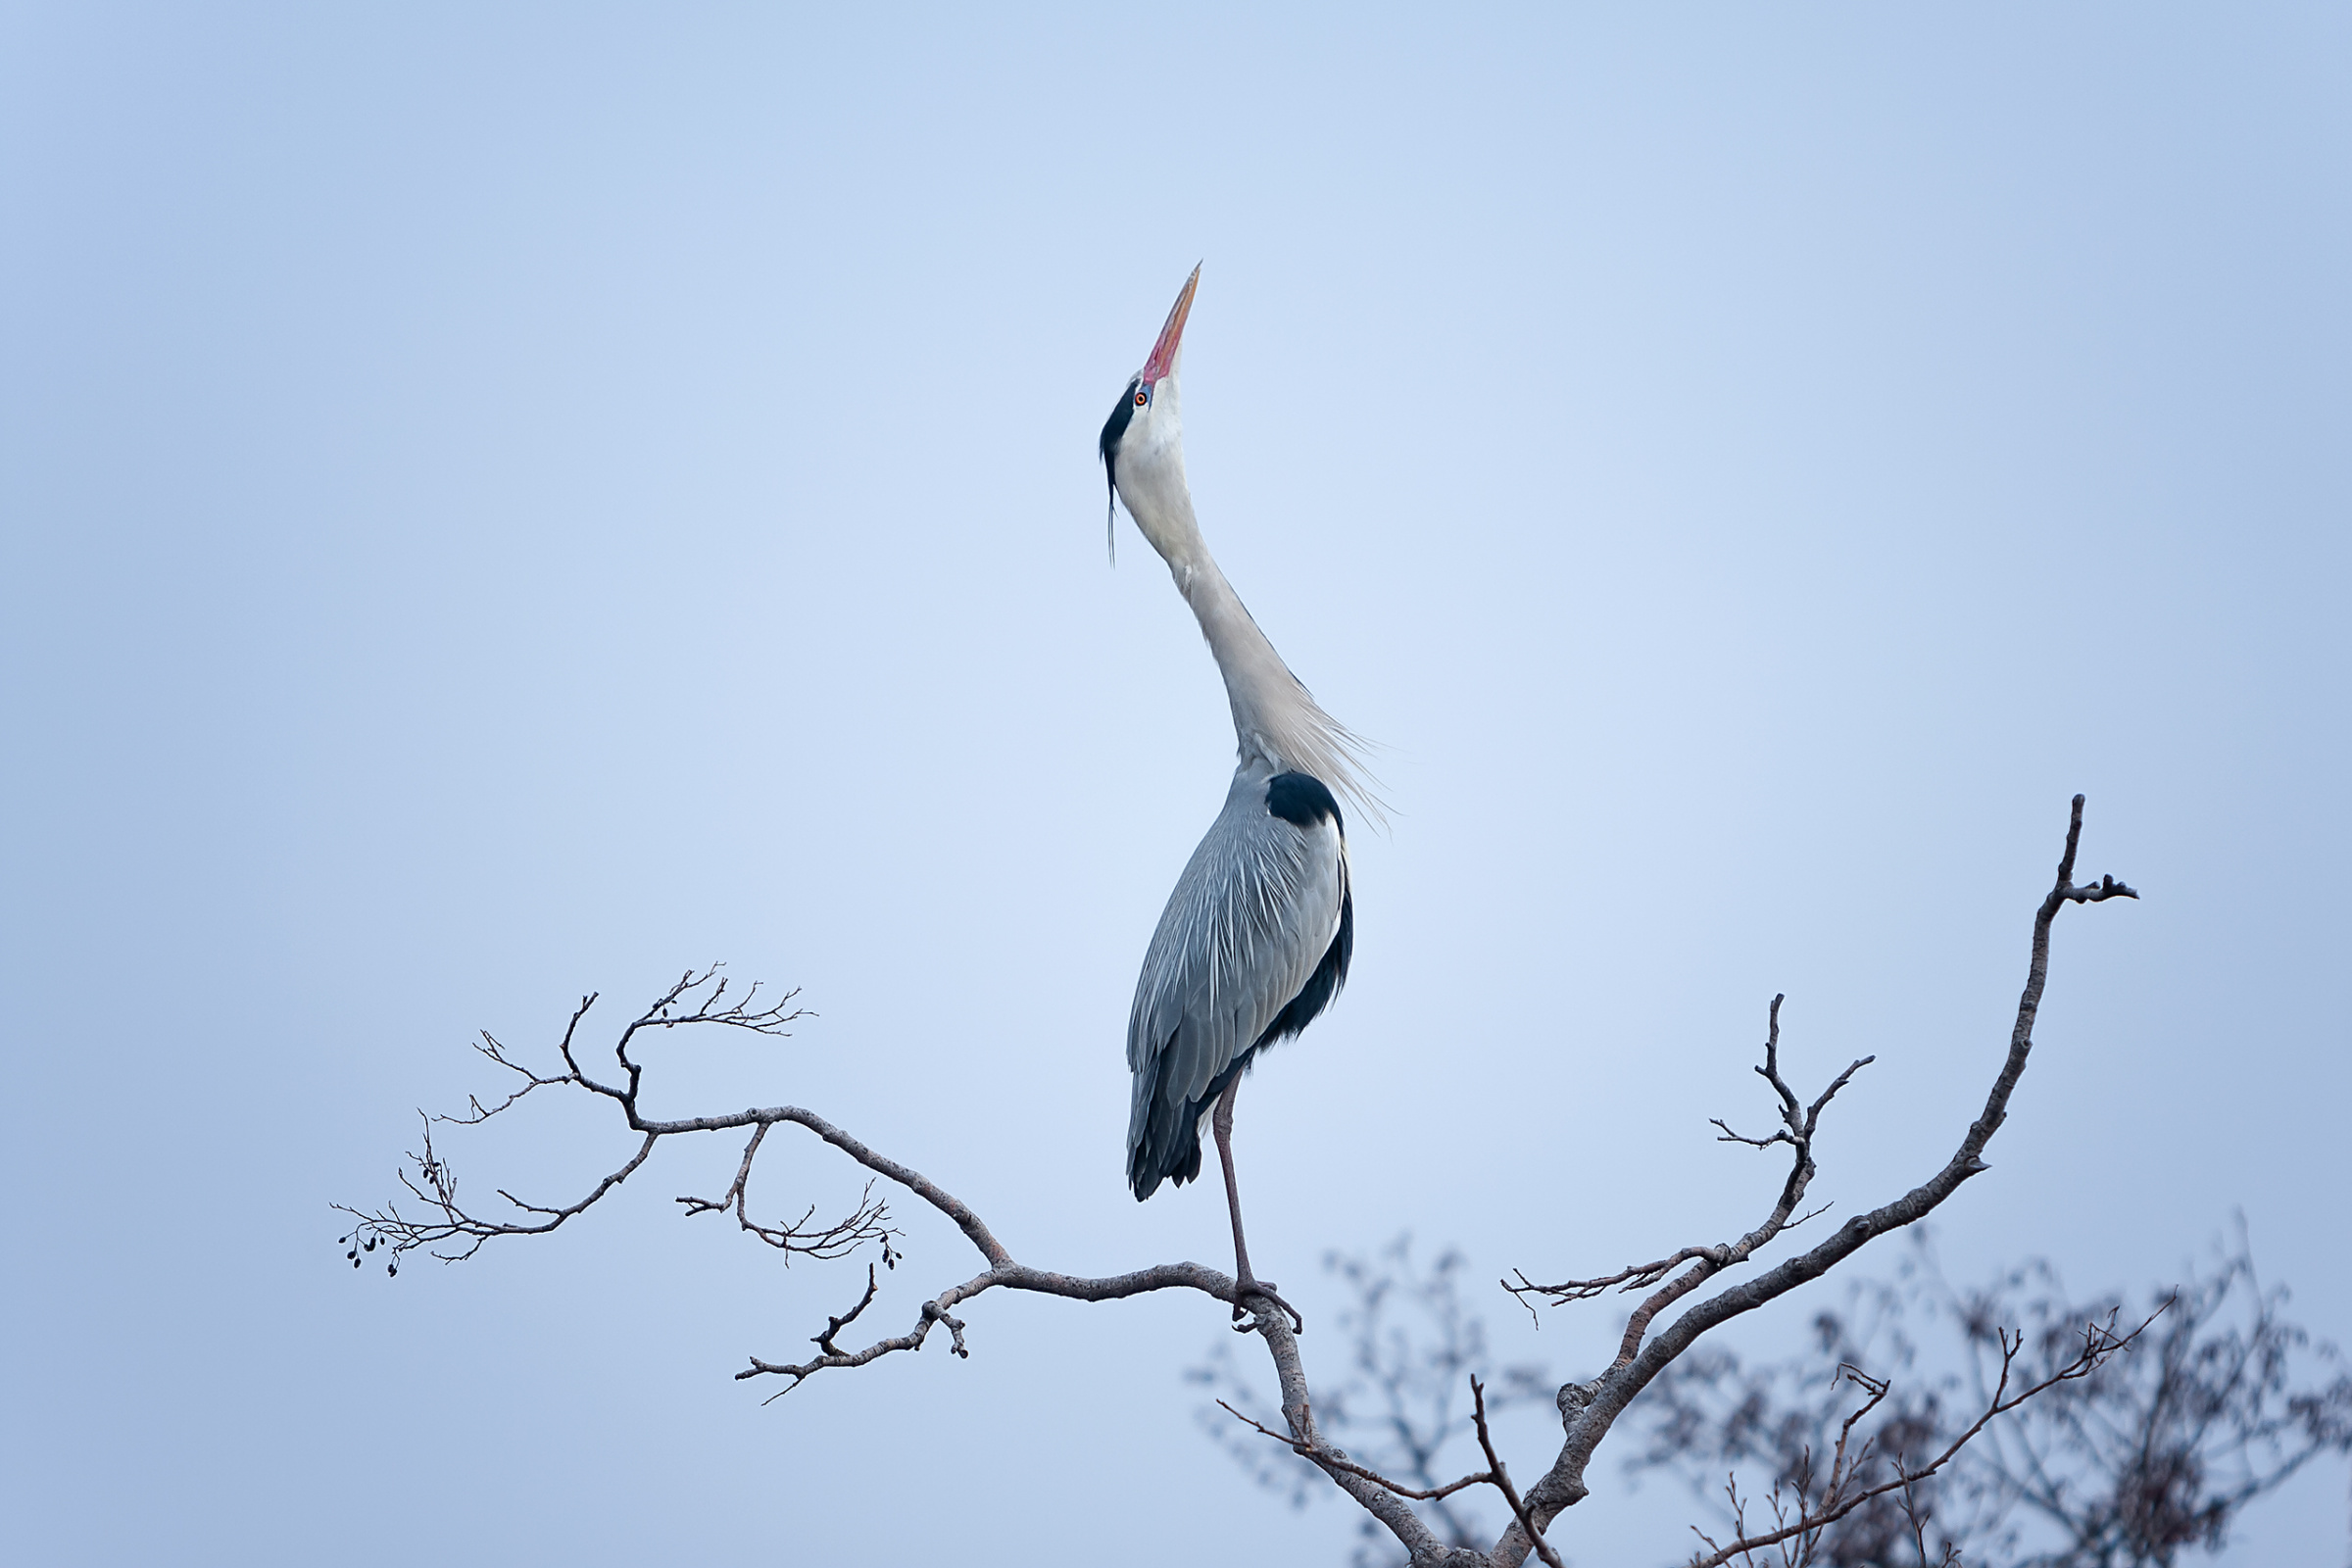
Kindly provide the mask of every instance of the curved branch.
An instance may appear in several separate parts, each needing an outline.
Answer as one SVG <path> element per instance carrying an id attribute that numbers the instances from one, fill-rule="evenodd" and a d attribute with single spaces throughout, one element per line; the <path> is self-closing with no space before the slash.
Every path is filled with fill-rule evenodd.
<path id="1" fill-rule="evenodd" d="M 1004 1261 L 922 1303 L 917 1323 L 907 1333 L 878 1341 L 860 1350 L 846 1353 L 830 1347 L 830 1337 L 864 1308 L 864 1300 L 814 1340 L 824 1353 L 804 1363 L 773 1363 L 753 1356 L 749 1368 L 734 1375 L 738 1381 L 763 1375 L 786 1375 L 793 1380 L 782 1392 L 788 1393 L 818 1370 L 860 1366 L 894 1351 L 919 1349 L 935 1323 L 950 1327 L 955 1355 L 969 1355 L 961 1334 L 965 1325 L 948 1309 L 995 1288 L 1090 1301 L 1110 1300 L 1169 1289 L 1193 1289 L 1230 1305 L 1235 1298 L 1236 1283 L 1231 1276 L 1192 1262 L 1162 1264 L 1115 1276 L 1097 1278 L 1074 1276 L 1020 1265 L 1007 1257 Z"/>
<path id="2" fill-rule="evenodd" d="M 1819 1245 L 1690 1307 L 1631 1359 L 1623 1358 L 1592 1383 L 1564 1386 L 1558 1395 L 1565 1431 L 1561 1453 L 1527 1495 L 1533 1520 L 1541 1528 L 1589 1494 L 1583 1477 L 1592 1454 L 1619 1415 L 1651 1380 L 1708 1331 L 1817 1278 L 1878 1237 L 1917 1222 L 1953 1195 L 1967 1179 L 1988 1168 L 1981 1153 L 2006 1118 L 2008 1102 L 2031 1057 L 2032 1033 L 2047 979 L 2050 926 L 2063 906 L 2139 897 L 2133 889 L 2107 876 L 2091 887 L 2073 883 L 2085 798 L 2078 793 L 2071 803 L 2069 826 L 2055 879 L 2034 917 L 2028 972 L 2005 1058 L 1981 1111 L 1944 1166 L 1907 1194 L 1849 1220 Z M 1519 1568 L 1531 1546 L 1528 1536 L 1514 1520 L 1489 1555 L 1497 1568 Z M 1793 1101 L 1783 1089 L 1785 1107 Z"/>

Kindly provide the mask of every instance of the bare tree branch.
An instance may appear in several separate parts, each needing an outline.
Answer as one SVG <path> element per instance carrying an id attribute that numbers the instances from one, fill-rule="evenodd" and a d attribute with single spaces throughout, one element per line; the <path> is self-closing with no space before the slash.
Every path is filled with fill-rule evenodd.
<path id="1" fill-rule="evenodd" d="M 1817 1557 L 1822 1564 L 1934 1564 L 1940 1544 L 1978 1560 L 2065 1568 L 2168 1561 L 2196 1545 L 2218 1547 L 2249 1505 L 2321 1457 L 2352 1453 L 2352 1385 L 2338 1353 L 2284 1317 L 2285 1292 L 2262 1287 L 2242 1236 L 2236 1250 L 2149 1294 L 2148 1309 L 2164 1309 L 2127 1355 L 1992 1424 L 1933 1481 L 1869 1501 L 1826 1533 Z M 1647 1390 L 1633 1411 L 1642 1426 L 1637 1469 L 1668 1471 L 1720 1494 L 1726 1464 L 1793 1485 L 1814 1450 L 1826 1451 L 1851 1402 L 1838 1397 L 1845 1376 L 1825 1377 L 1823 1359 L 1883 1374 L 1933 1363 L 1872 1416 L 1879 1451 L 1923 1458 L 1945 1446 L 1993 1396 L 2010 1328 L 2026 1337 L 2013 1381 L 2038 1382 L 2080 1354 L 2082 1324 L 2123 1314 L 2120 1296 L 2075 1299 L 2046 1261 L 2000 1270 L 1985 1285 L 1955 1291 L 1918 1229 L 1893 1282 L 1855 1282 L 1846 1306 L 1813 1313 L 1805 1351 L 1754 1364 L 1726 1349 L 1684 1356 Z M 1945 1342 L 1926 1364 L 1912 1324 L 1937 1325 Z"/>
<path id="2" fill-rule="evenodd" d="M 1795 1538 L 1812 1537 L 1877 1496 L 1913 1488 L 1944 1467 L 1996 1417 L 2060 1385 L 2088 1377 L 2110 1358 L 2130 1347 L 2154 1320 L 2156 1313 L 2126 1334 L 2116 1335 L 2112 1313 L 2105 1323 L 2091 1322 L 2082 1325 L 2082 1348 L 2072 1361 L 2045 1378 L 2012 1395 L 2009 1390 L 2014 1364 L 2025 1344 L 2025 1334 L 2000 1330 L 2001 1366 L 1996 1387 L 1983 1413 L 1930 1462 L 1912 1469 L 1897 1455 L 1890 1479 L 1865 1488 L 1854 1484 L 1865 1468 L 1872 1443 L 1849 1454 L 1849 1441 L 1855 1427 L 1886 1396 L 1890 1385 L 1848 1366 L 1840 1370 L 1869 1395 L 1868 1400 L 1841 1423 L 1830 1477 L 1818 1506 L 1806 1507 L 1800 1492 L 1797 1518 L 1774 1530 L 1738 1539 L 1707 1553 L 1694 1554 L 1688 1568 L 1721 1568 L 1732 1560 Z"/>
<path id="3" fill-rule="evenodd" d="M 1488 1423 L 1484 1385 L 1474 1375 L 1468 1380 L 1474 1402 L 1474 1423 L 1478 1440 L 1488 1461 L 1488 1468 L 1436 1488 L 1412 1488 L 1355 1462 L 1330 1446 L 1315 1447 L 1294 1436 L 1276 1431 L 1220 1398 L 1215 1402 L 1241 1422 L 1326 1469 L 1351 1476 L 1408 1500 L 1438 1501 L 1476 1485 L 1492 1485 L 1501 1492 L 1515 1518 L 1527 1526 L 1526 1507 L 1495 1449 Z M 1549 1568 L 1565 1568 L 1550 1544 L 1537 1537 L 1536 1548 Z"/>
<path id="4" fill-rule="evenodd" d="M 1462 1304 L 1457 1286 L 1465 1259 L 1449 1249 L 1421 1266 L 1414 1257 L 1409 1237 L 1399 1235 L 1373 1254 L 1326 1253 L 1323 1267 L 1347 1285 L 1353 1298 L 1335 1315 L 1345 1373 L 1317 1380 L 1315 1410 L 1326 1447 L 1400 1485 L 1400 1494 L 1426 1506 L 1429 1526 L 1451 1547 L 1480 1547 L 1494 1536 L 1458 1497 L 1463 1489 L 1448 1482 L 1445 1452 L 1458 1438 L 1474 1441 L 1475 1409 L 1468 1392 L 1469 1374 L 1485 1371 L 1490 1357 L 1483 1323 Z M 1308 1463 L 1271 1462 L 1264 1445 L 1234 1441 L 1226 1417 L 1235 1410 L 1263 1430 L 1270 1415 L 1221 1335 L 1205 1363 L 1189 1371 L 1188 1379 L 1220 1389 L 1226 1396 L 1201 1416 L 1210 1433 L 1258 1483 L 1285 1492 L 1295 1507 L 1321 1494 L 1329 1481 Z M 1538 1366 L 1499 1367 L 1485 1396 L 1489 1412 L 1541 1398 L 1548 1405 L 1554 1384 Z M 1352 1559 L 1357 1568 L 1381 1568 L 1378 1522 L 1364 1515 Z"/>
<path id="5" fill-rule="evenodd" d="M 351 1236 L 368 1250 L 387 1245 L 391 1273 L 404 1254 L 421 1248 L 447 1263 L 470 1258 L 492 1239 L 549 1234 L 604 1199 L 644 1165 L 662 1138 L 685 1131 L 714 1130 L 720 1123 L 756 1128 L 733 1183 L 721 1200 L 679 1200 L 693 1213 L 733 1206 L 742 1229 L 781 1251 L 823 1259 L 843 1256 L 871 1242 L 882 1246 L 886 1262 L 894 1259 L 887 1208 L 867 1193 L 845 1218 L 812 1227 L 813 1206 L 792 1225 L 763 1225 L 750 1218 L 745 1199 L 753 1162 L 769 1124 L 784 1117 L 755 1112 L 688 1124 L 647 1121 L 637 1111 L 641 1067 L 629 1062 L 628 1045 L 643 1030 L 708 1025 L 769 1036 L 785 1036 L 787 1025 L 809 1014 L 790 1006 L 796 991 L 767 1006 L 758 1005 L 756 982 L 737 1002 L 727 1002 L 728 981 L 715 966 L 685 972 L 649 1009 L 625 1026 L 613 1051 L 629 1078 L 625 1090 L 598 1082 L 581 1071 L 574 1052 L 579 1028 L 598 999 L 590 993 L 572 1012 L 557 1048 L 566 1071 L 545 1076 L 513 1059 L 504 1044 L 485 1031 L 476 1052 L 524 1082 L 495 1104 L 470 1096 L 466 1114 L 439 1117 L 421 1112 L 422 1148 L 397 1175 L 406 1193 L 427 1208 L 422 1216 L 403 1212 L 398 1201 L 371 1212 L 334 1204 L 358 1222 Z M 434 1145 L 434 1125 L 478 1126 L 509 1110 L 535 1092 L 566 1087 L 612 1100 L 623 1106 L 630 1127 L 643 1136 L 631 1156 L 573 1202 L 554 1206 L 528 1201 L 502 1188 L 496 1192 L 521 1218 L 476 1214 L 462 1203 L 456 1173 Z"/>
<path id="6" fill-rule="evenodd" d="M 1922 1219 L 1986 1167 L 1981 1154 L 2000 1125 L 2032 1053 L 2034 1026 L 2047 979 L 2050 927 L 2063 906 L 2137 897 L 2136 891 L 2106 876 L 2094 887 L 2073 883 L 2085 798 L 2076 795 L 2056 877 L 2034 917 L 2028 973 L 2006 1055 L 1982 1110 L 1944 1165 L 1918 1187 L 1884 1205 L 1849 1219 L 1825 1241 L 1758 1276 L 1692 1305 L 1645 1347 L 1630 1324 L 1618 1361 L 1590 1383 L 1564 1385 L 1559 1395 L 1565 1439 L 1554 1464 L 1527 1495 L 1533 1521 L 1542 1527 L 1589 1494 L 1584 1478 L 1592 1454 L 1627 1406 L 1663 1369 L 1712 1328 L 1759 1307 L 1827 1272 L 1872 1240 Z M 1809 1144 L 1801 1149 L 1774 1212 L 1751 1236 L 1776 1231 L 1810 1173 Z M 1515 1521 L 1489 1554 L 1496 1568 L 1520 1568 L 1533 1543 Z M 1703 1251 L 1691 1270 L 1651 1298 L 1660 1308 L 1718 1270 Z M 1796 1099 L 1783 1082 L 1774 1082 L 1787 1118 Z M 1777 1032 L 1768 1042 L 1768 1068 L 1773 1067 Z M 1828 1092 L 1814 1105 L 1827 1104 Z"/>
<path id="7" fill-rule="evenodd" d="M 783 1001 L 760 1007 L 756 987 L 731 1004 L 715 967 L 685 973 L 658 1002 L 623 1027 L 612 1048 L 619 1081 L 595 1078 L 579 1062 L 579 1031 L 597 997 L 584 997 L 557 1043 L 564 1071 L 544 1075 L 516 1061 L 487 1033 L 479 1051 L 521 1083 L 493 1104 L 472 1098 L 464 1116 L 424 1119 L 424 1146 L 400 1180 L 425 1213 L 352 1210 L 351 1259 L 388 1244 L 393 1257 L 422 1247 L 451 1261 L 471 1256 L 494 1238 L 549 1233 L 596 1204 L 642 1167 L 663 1140 L 704 1133 L 748 1133 L 732 1181 L 716 1199 L 679 1198 L 685 1213 L 734 1212 L 740 1228 L 786 1254 L 832 1258 L 875 1242 L 887 1265 L 898 1262 L 888 1211 L 868 1188 L 849 1215 L 828 1225 L 813 1225 L 813 1206 L 792 1224 L 761 1224 L 747 1209 L 752 1173 L 772 1127 L 795 1124 L 954 1222 L 986 1262 L 982 1272 L 924 1300 L 909 1330 L 844 1351 L 836 1338 L 877 1300 L 875 1271 L 856 1303 L 812 1337 L 817 1355 L 796 1363 L 753 1358 L 738 1379 L 783 1376 L 787 1393 L 820 1370 L 850 1369 L 922 1347 L 936 1325 L 947 1326 L 955 1355 L 966 1356 L 965 1324 L 953 1309 L 993 1289 L 1102 1301 L 1165 1290 L 1189 1290 L 1246 1310 L 1275 1368 L 1287 1437 L 1252 1421 L 1315 1466 L 1403 1546 L 1415 1568 L 1517 1568 L 1532 1549 L 1553 1566 L 1561 1561 L 1542 1534 L 1563 1509 L 1587 1494 L 1583 1477 L 1593 1451 L 1629 1402 L 1706 1331 L 1822 1275 L 1873 1238 L 1920 1219 L 1984 1167 L 1980 1153 L 2001 1122 L 2032 1047 L 2031 1031 L 2046 980 L 2049 924 L 2063 905 L 2137 895 L 2107 877 L 2093 888 L 2072 884 L 2083 804 L 2077 796 L 2056 882 L 2035 914 L 2030 969 L 2007 1057 L 1980 1114 L 1945 1166 L 1913 1192 L 1850 1220 L 1813 1249 L 1690 1307 L 1653 1339 L 1648 1330 L 1661 1312 L 1725 1269 L 1745 1261 L 1802 1218 L 1796 1214 L 1815 1170 L 1813 1144 L 1823 1110 L 1871 1056 L 1854 1061 L 1807 1104 L 1780 1073 L 1778 996 L 1770 1008 L 1762 1075 L 1777 1097 L 1782 1125 L 1767 1138 L 1744 1139 L 1720 1122 L 1725 1138 L 1761 1148 L 1788 1145 L 1792 1167 L 1764 1222 L 1734 1243 L 1690 1248 L 1605 1277 L 1539 1287 L 1520 1272 L 1513 1294 L 1563 1305 L 1616 1287 L 1650 1292 L 1632 1316 L 1613 1364 L 1595 1380 L 1558 1390 L 1566 1439 L 1550 1469 L 1523 1495 L 1510 1480 L 1487 1423 L 1484 1386 L 1473 1380 L 1474 1423 L 1489 1470 L 1443 1489 L 1407 1488 L 1355 1462 L 1319 1433 L 1292 1323 L 1260 1293 L 1239 1300 L 1234 1278 L 1193 1262 L 1164 1263 L 1102 1279 L 1072 1276 L 1020 1264 L 974 1211 L 920 1172 L 878 1152 L 812 1111 L 789 1104 L 673 1120 L 646 1116 L 640 1102 L 646 1065 L 631 1053 L 643 1034 L 704 1024 L 774 1036 L 803 1014 Z M 542 1091 L 569 1088 L 613 1103 L 639 1143 L 625 1161 L 568 1205 L 535 1205 L 500 1192 L 517 1217 L 477 1216 L 462 1204 L 456 1177 L 432 1141 L 435 1121 L 477 1127 Z M 1492 1482 L 1509 1502 L 1513 1519 L 1490 1553 L 1446 1544 L 1409 1506 L 1480 1481 Z M 1993 1404 L 1960 1442 L 2047 1384 Z M 1802 1507 L 1775 1542 L 1830 1521 Z M 2130 1341 L 2085 1348 L 2094 1360 Z M 1744 1535 L 1725 1552 L 1754 1549 Z M 1910 1475 L 1931 1475 L 1950 1454 Z"/>
<path id="8" fill-rule="evenodd" d="M 641 1141 L 628 1160 L 573 1203 L 550 1208 L 499 1194 L 527 1219 L 480 1217 L 464 1208 L 450 1165 L 432 1146 L 433 1117 L 425 1117 L 424 1152 L 410 1158 L 419 1174 L 400 1173 L 405 1190 L 430 1206 L 426 1217 L 405 1215 L 396 1204 L 370 1212 L 335 1205 L 360 1221 L 347 1239 L 355 1253 L 388 1243 L 394 1254 L 460 1241 L 459 1250 L 434 1253 L 449 1262 L 469 1258 L 491 1239 L 547 1233 L 596 1204 L 643 1165 L 663 1139 L 701 1133 L 752 1130 L 732 1184 L 717 1200 L 681 1199 L 688 1214 L 733 1208 L 743 1228 L 785 1252 L 831 1258 L 873 1241 L 895 1264 L 887 1209 L 868 1196 L 843 1220 L 821 1229 L 760 1226 L 745 1217 L 745 1192 L 768 1128 L 787 1123 L 804 1128 L 864 1167 L 904 1187 L 956 1225 L 990 1266 L 923 1302 L 910 1330 L 853 1350 L 840 1350 L 833 1338 L 871 1303 L 872 1292 L 814 1339 L 819 1353 L 805 1362 L 781 1362 L 753 1357 L 738 1379 L 782 1375 L 787 1393 L 819 1370 L 856 1368 L 894 1352 L 919 1350 L 936 1325 L 948 1328 L 955 1355 L 968 1355 L 964 1323 L 952 1308 L 993 1288 L 1091 1300 L 1108 1300 L 1169 1289 L 1192 1289 L 1229 1305 L 1236 1301 L 1236 1281 L 1224 1273 L 1191 1262 L 1167 1263 L 1102 1279 L 1073 1276 L 1019 1264 L 973 1210 L 920 1172 L 878 1152 L 812 1111 L 790 1104 L 690 1118 L 651 1119 L 640 1108 L 645 1064 L 631 1055 L 632 1044 L 646 1031 L 706 1023 L 774 1035 L 803 1013 L 753 1005 L 757 987 L 739 1003 L 725 1004 L 726 981 L 712 968 L 688 972 L 620 1033 L 612 1050 L 625 1081 L 603 1083 L 581 1068 L 578 1030 L 597 999 L 592 993 L 575 1008 L 557 1047 L 565 1071 L 543 1076 L 514 1061 L 492 1037 L 478 1050 L 526 1082 L 497 1105 L 471 1101 L 468 1114 L 445 1120 L 474 1126 L 503 1112 L 535 1091 L 569 1086 L 613 1102 Z M 1446 1549 L 1411 1511 L 1382 1488 L 1349 1470 L 1315 1438 L 1294 1334 L 1254 1294 L 1244 1304 L 1267 1342 L 1285 1390 L 1285 1415 L 1314 1460 L 1419 1558 Z"/>
<path id="9" fill-rule="evenodd" d="M 1613 1286 L 1629 1291 L 1653 1287 L 1686 1261 L 1694 1266 L 1657 1290 L 1633 1312 L 1625 1330 L 1616 1365 L 1631 1363 L 1657 1313 L 1724 1269 L 1741 1263 L 1801 1219 L 1791 1219 L 1817 1168 L 1811 1152 L 1822 1109 L 1860 1068 L 1877 1059 L 1869 1055 L 1852 1062 L 1806 1107 L 1781 1074 L 1778 1058 L 1782 996 L 1776 995 L 1769 1007 L 1765 1062 L 1754 1069 L 1772 1087 L 1781 1102 L 1784 1126 L 1762 1140 L 1739 1136 L 1719 1118 L 1711 1123 L 1723 1130 L 1721 1141 L 1741 1143 L 1761 1150 L 1785 1143 L 1792 1148 L 1792 1167 L 1778 1201 L 1763 1223 L 1734 1243 L 1687 1248 L 1656 1262 L 1633 1266 L 1609 1276 L 1538 1287 L 1521 1272 L 1517 1284 L 1505 1280 L 1502 1286 L 1525 1301 L 1530 1295 L 1545 1297 L 1555 1305 L 1593 1298 Z"/>

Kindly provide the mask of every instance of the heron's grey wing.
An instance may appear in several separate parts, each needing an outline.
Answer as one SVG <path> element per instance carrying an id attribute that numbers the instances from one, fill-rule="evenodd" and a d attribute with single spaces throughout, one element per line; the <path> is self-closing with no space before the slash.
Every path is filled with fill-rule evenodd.
<path id="1" fill-rule="evenodd" d="M 1187 1163 L 1180 1180 L 1198 1171 L 1197 1120 L 1211 1083 L 1252 1045 L 1309 980 L 1337 935 L 1346 892 L 1345 847 L 1335 819 L 1303 827 L 1268 811 L 1264 777 L 1241 774 L 1171 896 L 1149 948 L 1131 1013 L 1127 1054 L 1134 1080 L 1129 1136 L 1130 1175 L 1141 1197 Z"/>

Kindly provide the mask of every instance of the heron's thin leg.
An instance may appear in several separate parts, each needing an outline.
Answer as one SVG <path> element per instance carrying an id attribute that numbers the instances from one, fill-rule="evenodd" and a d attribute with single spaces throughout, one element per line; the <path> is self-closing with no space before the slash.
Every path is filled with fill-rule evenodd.
<path id="1" fill-rule="evenodd" d="M 1273 1284 L 1255 1279 L 1250 1263 L 1243 1224 L 1231 1142 L 1234 1109 L 1240 1079 L 1238 1073 L 1223 1091 L 1212 1112 L 1211 1125 L 1220 1157 L 1228 1199 L 1237 1261 L 1237 1288 L 1234 1314 L 1237 1320 L 1245 1315 L 1242 1300 L 1254 1294 L 1274 1303 L 1293 1320 L 1298 1333 L 1303 1331 L 1302 1316 L 1276 1293 Z"/>
<path id="2" fill-rule="evenodd" d="M 1228 1200 L 1237 1262 L 1238 1279 L 1246 1286 L 1254 1282 L 1248 1255 L 1231 1143 L 1231 1133 L 1240 1078 L 1237 1074 L 1221 1094 L 1212 1113 L 1212 1129 L 1220 1157 Z"/>

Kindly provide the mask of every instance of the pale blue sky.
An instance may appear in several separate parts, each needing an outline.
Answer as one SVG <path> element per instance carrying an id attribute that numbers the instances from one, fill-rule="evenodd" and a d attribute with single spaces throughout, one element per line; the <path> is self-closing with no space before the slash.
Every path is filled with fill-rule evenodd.
<path id="1" fill-rule="evenodd" d="M 1146 936 L 1231 766 L 1223 695 L 1181 603 L 1131 527 L 1107 569 L 1094 434 L 1190 266 L 1207 259 L 1185 362 L 1189 457 L 1206 535 L 1263 626 L 1331 711 L 1383 744 L 1394 828 L 1357 834 L 1357 976 L 1339 1007 L 1250 1080 L 1239 1124 L 1256 1259 L 1314 1317 L 1338 1305 L 1313 1259 L 1406 1229 L 1467 1250 L 1476 1275 L 1585 1273 L 1746 1228 L 1779 1178 L 1704 1125 L 1761 1110 L 1748 1066 L 1775 990 L 1805 1081 L 1875 1050 L 1824 1144 L 1820 1193 L 1847 1211 L 1913 1184 L 1957 1138 L 1998 1057 L 2071 792 L 2090 794 L 2084 859 L 2148 897 L 2063 916 L 2040 1052 L 2008 1126 L 1941 1231 L 1955 1272 L 2046 1251 L 2085 1290 L 2171 1278 L 2243 1208 L 2259 1255 L 2320 1333 L 2352 1340 L 2352 1206 L 2346 1205 L 2347 502 L 2352 500 L 2352 19 L 2338 7 L 1370 11 L 803 15 L 762 8 L 4 8 L 0 34 L 0 682 L 6 683 L 9 1343 L 0 1494 L 28 1562 L 747 1561 L 1338 1559 L 1347 1521 L 1252 1492 L 1199 1433 L 1180 1374 L 1223 1330 L 1199 1301 L 975 1303 L 968 1363 L 926 1351 L 758 1406 L 742 1358 L 792 1354 L 862 1280 L 775 1259 L 667 1201 L 723 1182 L 730 1149 L 682 1151 L 576 1232 L 388 1281 L 342 1267 L 328 1201 L 382 1197 L 414 1115 L 488 1086 L 468 1031 L 543 1048 L 581 991 L 638 1003 L 690 961 L 797 986 L 823 1016 L 773 1049 L 662 1047 L 663 1107 L 808 1103 L 968 1198 L 1026 1261 L 1089 1272 L 1226 1251 L 1213 1187 L 1133 1202 L 1121 1183 L 1124 1012 Z M 564 1194 L 614 1157 L 612 1128 L 559 1113 L 455 1152 L 472 1188 Z M 1684 1503 L 1607 1487 L 1561 1528 L 1585 1562 L 1673 1559 Z M 2340 1468 L 2255 1520 L 2236 1562 L 2340 1561 L 2346 1511 Z M 1589 1372 L 1614 1309 L 1528 1324 L 1495 1294 L 1481 1300 L 1503 1354 Z M 906 1208 L 908 1256 L 873 1314 L 891 1330 L 972 1262 L 953 1233 Z M 802 1139 L 775 1149 L 770 1195 L 837 1203 L 852 1172 Z M 1548 1462 L 1546 1422 L 1512 1431 L 1517 1468 Z M 1811 1305 L 1792 1299 L 1754 1343 L 1786 1343 Z"/>

